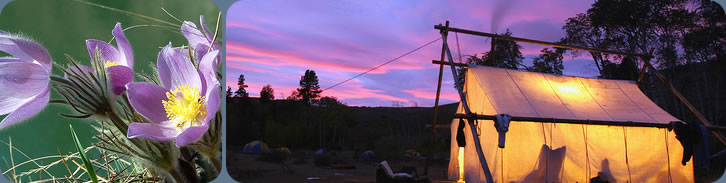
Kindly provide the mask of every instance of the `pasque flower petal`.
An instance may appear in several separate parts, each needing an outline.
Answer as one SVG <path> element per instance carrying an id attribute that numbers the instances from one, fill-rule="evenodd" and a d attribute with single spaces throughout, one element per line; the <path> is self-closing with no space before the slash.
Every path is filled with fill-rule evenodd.
<path id="1" fill-rule="evenodd" d="M 173 140 L 179 135 L 180 131 L 169 121 L 164 121 L 157 123 L 139 123 L 135 122 L 130 124 L 128 130 L 127 137 L 130 138 L 142 137 L 145 138 L 158 141 L 166 141 Z"/>
<path id="2" fill-rule="evenodd" d="M 28 98 L 38 94 L 48 87 L 49 79 L 49 74 L 41 65 L 33 63 L 21 62 L 0 62 L 0 100 L 10 97 L 17 98 Z"/>
<path id="3" fill-rule="evenodd" d="M 157 58 L 157 69 L 158 75 L 163 87 L 168 89 L 171 88 L 171 78 L 170 69 L 166 59 L 164 55 L 160 52 Z"/>
<path id="4" fill-rule="evenodd" d="M 8 33 L 2 32 L 0 35 L 0 50 L 20 59 L 20 60 L 30 62 L 36 61 L 42 65 L 47 71 L 51 71 L 51 59 L 49 54 L 47 50 L 39 44 L 33 41 Z"/>
<path id="5" fill-rule="evenodd" d="M 128 40 L 124 34 L 120 23 L 117 23 L 112 31 L 112 35 L 116 38 L 117 48 L 119 53 L 122 58 L 119 62 L 122 65 L 128 66 L 129 68 L 133 69 L 134 60 L 133 55 L 132 49 Z"/>
<path id="6" fill-rule="evenodd" d="M 49 72 L 51 71 L 51 59 L 49 54 L 47 50 L 39 44 L 29 40 L 25 39 L 11 39 L 16 45 L 33 59 L 35 60 L 39 63 Z"/>
<path id="7" fill-rule="evenodd" d="M 204 44 L 196 44 L 198 45 L 194 46 L 194 49 L 197 59 L 203 58 L 203 56 L 207 54 L 210 51 L 208 46 Z"/>
<path id="8" fill-rule="evenodd" d="M 4 118 L 0 124 L 0 129 L 10 126 L 35 115 L 41 111 L 48 104 L 50 95 L 50 88 L 46 87 L 41 93 L 31 99 L 31 100 L 27 101 L 21 106 Z"/>
<path id="9" fill-rule="evenodd" d="M 0 115 L 4 115 L 12 112 L 16 110 L 25 103 L 31 100 L 33 98 L 15 98 L 10 97 L 0 100 Z"/>
<path id="10" fill-rule="evenodd" d="M 134 108 L 134 110 L 154 122 L 160 122 L 169 120 L 166 114 L 162 101 L 166 99 L 166 94 L 167 90 L 159 86 L 150 83 L 142 82 L 131 82 L 126 85 L 127 93 L 130 105 Z"/>
<path id="11" fill-rule="evenodd" d="M 207 115 L 205 118 L 205 122 L 203 123 L 208 123 L 208 121 L 214 118 L 219 109 L 220 105 L 220 92 L 219 88 L 221 84 L 217 83 L 216 84 L 212 86 L 208 92 L 206 93 L 207 103 Z"/>
<path id="12" fill-rule="evenodd" d="M 205 123 L 205 124 L 197 126 L 190 127 L 186 129 L 180 134 L 176 137 L 176 146 L 180 147 L 197 141 L 198 140 L 205 134 L 209 127 L 209 123 Z"/>
<path id="13" fill-rule="evenodd" d="M 114 62 L 119 62 L 119 64 L 126 61 L 122 61 L 122 59 L 124 59 L 119 52 L 115 47 L 103 41 L 90 39 L 92 40 L 86 40 L 86 43 L 89 54 L 92 63 L 98 62 L 95 57 L 94 53 L 97 48 L 99 52 L 100 52 L 104 60 L 100 60 L 100 61 L 102 65 L 107 62 L 109 61 Z"/>
<path id="14" fill-rule="evenodd" d="M 111 86 L 112 91 L 114 95 L 120 95 L 123 91 L 127 90 L 126 89 L 125 85 L 133 81 L 134 75 L 134 74 L 131 68 L 127 67 L 128 66 L 116 65 L 118 66 L 113 66 L 106 68 L 106 73 Z"/>
<path id="15" fill-rule="evenodd" d="M 210 87 L 217 83 L 218 83 L 216 70 L 217 72 L 217 66 L 215 63 L 215 61 L 219 52 L 218 50 L 214 50 L 202 57 L 199 64 L 199 70 L 204 79 L 205 85 Z"/>
<path id="16" fill-rule="evenodd" d="M 11 62 L 25 62 L 30 63 L 33 61 L 29 61 L 14 57 L 0 57 L 0 63 Z"/>
<path id="17" fill-rule="evenodd" d="M 167 89 L 176 87 L 182 85 L 188 85 L 195 88 L 202 90 L 202 82 L 199 74 L 197 70 L 189 58 L 185 54 L 175 50 L 171 46 L 171 44 L 169 44 L 163 48 L 162 48 L 157 65 L 161 79 Z"/>
<path id="18" fill-rule="evenodd" d="M 201 32 L 194 23 L 185 20 L 181 27 L 181 31 L 184 36 L 188 41 L 190 46 L 194 46 L 198 44 L 210 44 L 210 40 L 208 40 L 206 35 Z"/>
<path id="19" fill-rule="evenodd" d="M 212 40 L 213 38 L 211 33 L 207 28 L 204 20 L 204 16 L 200 15 L 200 26 L 204 34 L 208 40 Z"/>

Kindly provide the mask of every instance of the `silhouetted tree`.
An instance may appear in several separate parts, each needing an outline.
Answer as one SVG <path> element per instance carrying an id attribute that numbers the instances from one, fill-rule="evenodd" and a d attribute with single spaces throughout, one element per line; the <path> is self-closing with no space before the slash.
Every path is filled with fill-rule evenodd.
<path id="1" fill-rule="evenodd" d="M 322 97 L 318 100 L 315 100 L 315 104 L 318 106 L 323 107 L 328 107 L 340 105 L 344 105 L 343 104 L 339 102 L 337 98 L 332 96 L 324 96 L 326 97 Z"/>
<path id="2" fill-rule="evenodd" d="M 635 57 L 624 57 L 620 64 L 608 61 L 603 62 L 603 65 L 601 77 L 606 78 L 612 79 L 629 80 L 636 80 L 639 75 L 640 70 L 638 68 L 636 64 Z"/>
<path id="3" fill-rule="evenodd" d="M 563 63 L 563 57 L 564 49 L 559 49 L 551 50 L 548 48 L 543 48 L 539 56 L 535 57 L 533 61 L 533 67 L 530 68 L 531 71 L 545 73 L 549 73 L 561 75 L 564 68 Z"/>
<path id="4" fill-rule="evenodd" d="M 269 84 L 263 87 L 260 92 L 260 99 L 262 102 L 266 102 L 269 101 L 274 100 L 274 91 Z"/>
<path id="5" fill-rule="evenodd" d="M 563 28 L 566 32 L 566 36 L 559 41 L 565 44 L 577 46 L 593 48 L 608 49 L 612 41 L 603 34 L 604 30 L 598 27 L 594 27 L 586 14 L 581 13 L 573 17 L 567 19 Z M 597 52 L 589 52 L 592 57 L 598 72 L 602 72 L 602 63 L 608 59 L 608 55 Z M 582 51 L 574 50 L 568 51 L 574 56 L 579 56 Z"/>
<path id="6" fill-rule="evenodd" d="M 523 57 L 520 50 L 521 46 L 517 42 L 506 40 L 494 39 L 494 49 L 486 52 L 480 58 L 475 55 L 468 58 L 467 61 L 470 64 L 482 65 L 498 67 L 503 68 L 514 69 L 518 69 L 522 64 Z M 510 32 L 508 28 L 507 31 L 502 36 L 511 36 L 512 32 Z"/>
<path id="7" fill-rule="evenodd" d="M 293 100 L 293 101 L 301 99 L 299 98 L 299 94 L 297 90 L 293 90 L 290 95 L 285 98 L 285 100 Z"/>
<path id="8" fill-rule="evenodd" d="M 232 94 L 231 87 L 228 86 L 226 92 L 226 97 L 228 98 L 232 97 Z"/>
<path id="9" fill-rule="evenodd" d="M 687 60 L 696 62 L 715 61 L 722 57 L 726 57 L 726 15 L 721 7 L 718 3 L 711 1 L 703 1 L 700 7 L 696 9 L 697 18 L 702 21 L 694 21 L 694 26 L 683 36 L 683 49 Z"/>
<path id="10" fill-rule="evenodd" d="M 692 0 L 597 0 L 587 11 L 567 20 L 566 24 L 563 28 L 566 32 L 566 37 L 562 39 L 562 42 L 572 45 L 582 46 L 644 54 L 648 53 L 650 49 L 654 49 L 654 55 L 653 64 L 662 68 L 677 66 L 687 62 L 684 58 L 682 41 L 684 37 L 694 26 L 703 21 L 703 17 L 697 16 L 696 12 L 688 10 L 692 7 L 699 7 L 700 1 Z M 621 55 L 610 55 L 595 53 L 591 53 L 601 75 L 605 77 L 604 68 L 604 63 L 622 61 L 626 58 Z M 640 58 L 636 58 L 636 64 L 640 63 Z"/>
<path id="11" fill-rule="evenodd" d="M 236 92 L 235 90 L 236 97 L 248 98 L 248 94 L 245 88 L 248 87 L 245 83 L 244 85 L 245 79 L 243 74 L 240 74 L 238 78 L 238 88 Z"/>
<path id="12" fill-rule="evenodd" d="M 311 100 L 313 100 L 319 97 L 322 91 L 319 86 L 318 82 L 318 78 L 313 70 L 306 70 L 305 74 L 301 78 L 299 84 L 300 88 L 297 89 L 298 95 L 299 98 L 306 104 L 310 104 Z"/>

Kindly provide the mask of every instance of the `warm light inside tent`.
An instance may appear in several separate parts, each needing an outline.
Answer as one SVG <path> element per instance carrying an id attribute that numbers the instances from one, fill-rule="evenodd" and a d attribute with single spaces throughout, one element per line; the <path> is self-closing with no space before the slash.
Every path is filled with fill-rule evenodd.
<path id="1" fill-rule="evenodd" d="M 463 178 L 464 178 L 464 147 L 459 147 L 458 158 L 459 175 L 459 179 L 458 179 L 457 183 L 463 183 L 465 182 Z"/>
<path id="2" fill-rule="evenodd" d="M 578 95 L 580 94 L 580 90 L 577 87 L 564 85 L 558 85 L 554 87 L 559 91 L 557 92 L 568 95 Z"/>

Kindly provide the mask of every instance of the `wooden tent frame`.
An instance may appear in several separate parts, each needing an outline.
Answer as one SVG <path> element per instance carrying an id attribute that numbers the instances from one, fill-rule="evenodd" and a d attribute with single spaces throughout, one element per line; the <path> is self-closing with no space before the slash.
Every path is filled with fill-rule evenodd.
<path id="1" fill-rule="evenodd" d="M 431 128 L 431 138 L 429 145 L 428 153 L 425 165 L 424 174 L 428 175 L 428 168 L 436 134 L 438 115 L 439 102 L 444 65 L 449 65 L 452 70 L 452 74 L 455 81 L 456 88 L 459 94 L 465 114 L 455 114 L 453 118 L 465 119 L 469 125 L 472 133 L 474 137 L 478 137 L 474 122 L 476 120 L 494 120 L 496 116 L 490 115 L 479 115 L 471 112 L 467 103 L 466 96 L 463 92 L 463 84 L 459 78 L 456 67 L 467 67 L 468 65 L 454 62 L 452 55 L 447 43 L 447 37 L 449 32 L 460 33 L 491 38 L 492 49 L 494 48 L 495 40 L 498 39 L 535 44 L 559 48 L 570 49 L 592 52 L 604 53 L 640 57 L 644 63 L 642 69 L 636 82 L 639 86 L 648 68 L 665 85 L 669 88 L 672 93 L 694 114 L 703 125 L 705 125 L 720 142 L 726 145 L 726 138 L 719 133 L 719 131 L 726 131 L 726 127 L 713 125 L 651 64 L 649 59 L 653 58 L 653 48 L 651 48 L 648 54 L 640 54 L 617 51 L 575 46 L 516 37 L 500 35 L 470 30 L 450 27 L 447 20 L 445 25 L 435 25 L 433 28 L 439 30 L 442 37 L 442 50 L 440 60 L 433 60 L 432 63 L 439 65 L 438 79 L 433 118 Z M 642 122 L 630 122 L 572 119 L 562 119 L 512 116 L 511 122 L 523 121 L 551 123 L 586 124 L 595 125 L 622 126 L 634 126 L 664 128 L 670 128 L 670 124 L 657 124 Z M 478 138 L 474 138 L 474 143 L 479 157 L 480 163 L 484 172 L 487 182 L 493 182 L 491 172 L 489 169 L 482 151 Z M 448 61 L 444 60 L 448 57 Z"/>

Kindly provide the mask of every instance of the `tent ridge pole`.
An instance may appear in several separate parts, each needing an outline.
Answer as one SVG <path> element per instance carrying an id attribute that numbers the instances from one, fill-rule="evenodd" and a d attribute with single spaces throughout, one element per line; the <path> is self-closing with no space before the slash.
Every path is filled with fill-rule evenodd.
<path id="1" fill-rule="evenodd" d="M 512 122 L 534 122 L 551 123 L 574 124 L 600 125 L 615 126 L 645 127 L 667 128 L 671 128 L 671 124 L 656 124 L 648 122 L 630 121 L 615 121 L 593 120 L 562 119 L 558 118 L 550 118 L 530 117 L 526 117 L 512 116 L 511 119 Z M 491 115 L 480 115 L 474 114 L 473 116 L 465 114 L 454 114 L 454 118 L 459 119 L 467 119 L 471 118 L 483 120 L 495 120 L 497 116 Z M 726 131 L 726 126 L 704 125 L 709 129 L 713 131 Z"/>
<path id="2" fill-rule="evenodd" d="M 650 55 L 638 54 L 618 51 L 593 48 L 581 47 L 555 43 L 543 41 L 529 39 L 510 36 L 506 36 L 489 33 L 470 30 L 450 27 L 448 29 L 449 32 L 456 32 L 466 34 L 474 35 L 478 36 L 489 37 L 493 39 L 500 39 L 535 44 L 560 48 L 571 49 L 586 51 L 593 52 L 614 54 L 641 57 L 650 57 Z M 442 25 L 437 25 L 433 28 L 441 30 L 445 27 L 441 26 Z"/>

